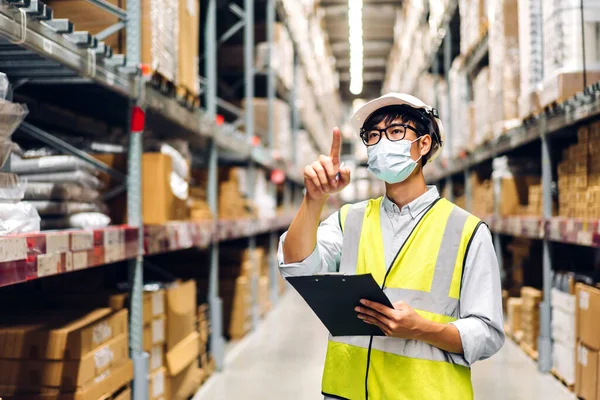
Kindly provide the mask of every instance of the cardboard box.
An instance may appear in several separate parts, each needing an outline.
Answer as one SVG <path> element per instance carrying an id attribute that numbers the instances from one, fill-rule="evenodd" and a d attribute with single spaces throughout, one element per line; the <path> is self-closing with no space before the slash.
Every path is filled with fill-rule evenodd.
<path id="1" fill-rule="evenodd" d="M 521 316 L 522 300 L 521 298 L 512 297 L 508 299 L 507 304 L 507 317 L 508 325 L 512 333 L 514 334 L 517 332 L 522 330 Z"/>
<path id="2" fill-rule="evenodd" d="M 166 341 L 166 347 L 167 351 L 172 349 L 191 333 L 196 331 L 196 312 L 197 308 L 196 289 L 196 282 L 190 280 L 182 283 L 177 283 L 166 290 L 166 314 L 167 318 Z"/>
<path id="3" fill-rule="evenodd" d="M 576 318 L 577 324 L 577 338 L 587 346 L 592 349 L 596 350 L 600 350 L 600 290 L 580 283 L 576 284 L 577 308 Z"/>
<path id="4" fill-rule="evenodd" d="M 115 396 L 113 400 L 131 400 L 132 398 L 132 393 L 131 388 L 127 387 L 125 389 Z"/>
<path id="5" fill-rule="evenodd" d="M 9 316 L 0 323 L 0 358 L 13 359 L 19 359 L 78 360 L 99 346 L 128 331 L 128 313 L 126 309 L 115 313 L 108 307 L 90 312 L 78 311 L 63 311 L 59 313 L 39 317 L 37 321 L 35 317 L 25 315 L 17 317 L 13 320 Z"/>
<path id="6" fill-rule="evenodd" d="M 186 220 L 188 216 L 187 206 L 185 200 L 178 199 L 173 193 L 170 184 L 170 176 L 173 170 L 171 157 L 160 153 L 144 153 L 142 157 L 142 210 L 144 223 L 149 225 L 156 224 L 162 224 L 169 221 Z"/>
<path id="7" fill-rule="evenodd" d="M 169 400 L 186 400 L 200 387 L 202 379 L 202 372 L 196 363 L 191 363 L 178 374 L 175 376 L 169 377 L 167 386 L 170 393 Z"/>
<path id="8" fill-rule="evenodd" d="M 163 367 L 149 375 L 148 399 L 153 400 L 157 400 L 164 399 L 166 392 L 166 369 Z"/>
<path id="9" fill-rule="evenodd" d="M 169 376 L 176 376 L 186 367 L 197 359 L 200 352 L 199 336 L 197 332 L 193 331 L 177 345 L 166 354 L 167 368 Z"/>
<path id="10" fill-rule="evenodd" d="M 165 343 L 166 337 L 166 321 L 165 317 L 161 317 L 154 320 L 148 325 L 144 326 L 143 339 L 143 349 L 147 352 L 151 352 L 153 347 L 157 345 Z"/>
<path id="11" fill-rule="evenodd" d="M 3 400 L 81 400 L 94 400 L 111 398 L 114 393 L 130 383 L 133 378 L 133 365 L 130 359 L 124 363 L 102 374 L 88 384 L 73 393 L 66 392 L 62 392 L 57 389 L 45 390 L 40 393 L 31 393 L 31 390 L 26 393 L 22 393 L 15 387 L 5 386 L 0 389 L 4 394 L 2 396 Z"/>
<path id="12" fill-rule="evenodd" d="M 597 351 L 593 350 L 581 343 L 579 343 L 577 347 L 576 381 L 575 386 L 575 393 L 581 398 L 585 400 L 596 400 L 597 396 L 599 372 L 598 368 L 599 354 Z"/>
<path id="13" fill-rule="evenodd" d="M 122 334 L 87 354 L 80 360 L 65 361 L 59 360 L 0 360 L 0 385 L 16 386 L 20 388 L 33 388 L 51 387 L 69 390 L 75 390 L 93 380 L 112 367 L 122 364 L 128 357 L 129 351 L 127 334 Z"/>
<path id="14" fill-rule="evenodd" d="M 160 289 L 156 291 L 145 291 L 143 297 L 143 322 L 144 326 L 152 323 L 153 319 L 161 317 L 165 315 L 165 293 L 163 289 Z"/>
<path id="15" fill-rule="evenodd" d="M 187 90 L 195 95 L 199 95 L 199 56 L 198 58 L 199 44 L 200 10 L 198 0 L 179 0 L 179 41 L 177 73 L 177 85 L 183 87 Z"/>

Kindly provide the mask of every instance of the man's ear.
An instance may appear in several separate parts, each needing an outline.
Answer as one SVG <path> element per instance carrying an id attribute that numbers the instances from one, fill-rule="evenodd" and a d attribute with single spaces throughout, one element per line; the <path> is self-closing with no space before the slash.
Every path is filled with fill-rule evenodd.
<path id="1" fill-rule="evenodd" d="M 426 155 L 430 152 L 432 143 L 432 139 L 430 135 L 424 135 L 420 141 L 421 146 L 420 150 L 421 156 L 425 156 Z"/>

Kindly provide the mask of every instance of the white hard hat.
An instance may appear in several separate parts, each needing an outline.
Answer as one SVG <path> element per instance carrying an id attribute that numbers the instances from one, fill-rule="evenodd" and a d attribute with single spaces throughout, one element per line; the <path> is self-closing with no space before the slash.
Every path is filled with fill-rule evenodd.
<path id="1" fill-rule="evenodd" d="M 441 152 L 444 142 L 444 129 L 436 109 L 427 105 L 419 99 L 411 95 L 403 93 L 394 93 L 392 92 L 384 95 L 367 103 L 357 110 L 352 117 L 351 124 L 355 131 L 360 133 L 365 121 L 376 111 L 384 107 L 395 105 L 405 105 L 415 109 L 424 111 L 424 115 L 428 117 L 432 121 L 433 132 L 429 132 L 432 138 L 432 146 L 427 158 L 428 163 L 434 160 Z"/>

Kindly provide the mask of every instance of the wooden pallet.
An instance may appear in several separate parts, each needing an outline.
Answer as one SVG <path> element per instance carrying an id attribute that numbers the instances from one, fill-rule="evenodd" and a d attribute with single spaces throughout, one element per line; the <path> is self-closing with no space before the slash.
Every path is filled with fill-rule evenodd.
<path id="1" fill-rule="evenodd" d="M 524 352 L 531 358 L 536 361 L 538 360 L 538 351 L 532 348 L 526 343 L 522 341 L 519 345 Z"/>
<path id="2" fill-rule="evenodd" d="M 175 86 L 172 81 L 168 79 L 163 75 L 157 72 L 153 72 L 151 82 L 153 87 L 154 87 L 162 93 L 166 95 L 173 95 L 175 92 Z"/>
<path id="3" fill-rule="evenodd" d="M 552 368 L 551 372 L 553 376 L 557 379 L 565 386 L 570 390 L 568 391 L 574 392 L 574 384 L 568 384 L 565 380 L 558 372 L 556 369 Z"/>
<path id="4" fill-rule="evenodd" d="M 200 100 L 199 96 L 195 94 L 183 86 L 176 86 L 176 99 L 182 104 L 191 109 L 198 108 L 200 107 Z"/>

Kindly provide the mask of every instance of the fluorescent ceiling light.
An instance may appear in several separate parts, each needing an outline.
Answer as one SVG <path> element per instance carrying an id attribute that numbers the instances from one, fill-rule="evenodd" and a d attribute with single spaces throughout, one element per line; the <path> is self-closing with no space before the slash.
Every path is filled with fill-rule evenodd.
<path id="1" fill-rule="evenodd" d="M 350 74 L 350 92 L 355 95 L 361 94 L 363 87 L 363 37 L 362 14 L 363 0 L 348 0 L 348 5 L 349 9 L 348 14 L 349 38 L 350 50 L 350 66 L 349 70 Z"/>

